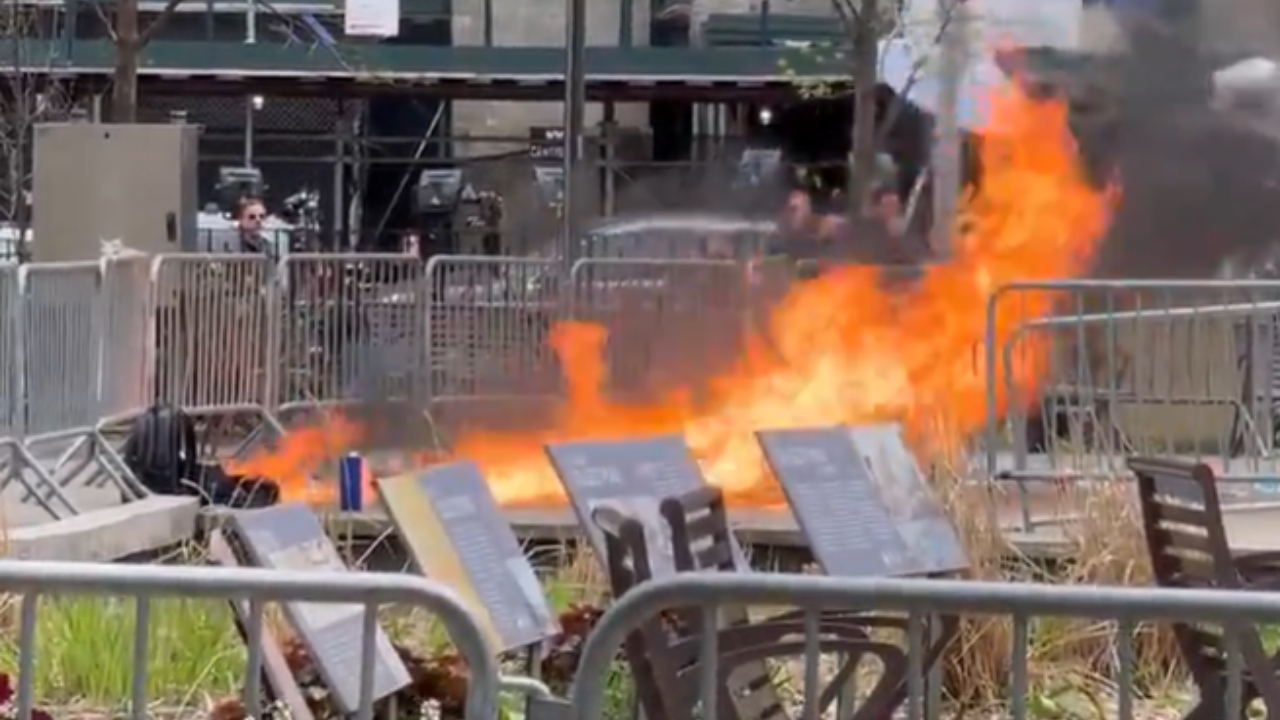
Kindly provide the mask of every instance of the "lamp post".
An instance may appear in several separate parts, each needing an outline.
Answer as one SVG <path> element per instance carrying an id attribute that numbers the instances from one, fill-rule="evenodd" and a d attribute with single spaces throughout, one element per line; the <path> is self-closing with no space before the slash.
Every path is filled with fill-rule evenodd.
<path id="1" fill-rule="evenodd" d="M 586 19 L 585 0 L 567 0 L 564 105 L 563 111 L 564 141 L 563 165 L 564 171 L 564 194 L 562 210 L 562 255 L 565 262 L 570 265 L 575 261 L 580 210 L 579 177 L 579 162 L 582 156 L 585 106 L 585 65 Z"/>

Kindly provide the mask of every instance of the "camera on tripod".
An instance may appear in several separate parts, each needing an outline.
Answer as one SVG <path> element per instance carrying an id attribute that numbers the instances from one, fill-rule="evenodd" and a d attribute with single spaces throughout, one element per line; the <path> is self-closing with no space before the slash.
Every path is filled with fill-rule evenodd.
<path id="1" fill-rule="evenodd" d="M 282 200 L 283 211 L 280 216 L 287 222 L 297 225 L 306 225 L 312 223 L 318 224 L 320 212 L 320 197 L 318 191 L 307 188 L 303 189 Z"/>
<path id="2" fill-rule="evenodd" d="M 290 249 L 294 252 L 318 251 L 319 245 L 321 225 L 320 196 L 318 191 L 305 187 L 282 200 L 281 219 L 291 226 L 290 237 Z"/>

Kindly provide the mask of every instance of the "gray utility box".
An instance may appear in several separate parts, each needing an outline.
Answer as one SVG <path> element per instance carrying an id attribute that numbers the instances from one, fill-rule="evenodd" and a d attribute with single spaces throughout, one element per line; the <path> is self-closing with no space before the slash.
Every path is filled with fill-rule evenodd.
<path id="1" fill-rule="evenodd" d="M 33 229 L 32 257 L 39 262 L 98 259 L 101 241 L 118 239 L 129 247 L 146 253 L 185 252 L 197 247 L 197 175 L 199 126 L 184 124 L 122 124 L 61 123 L 36 125 L 34 132 Z"/>

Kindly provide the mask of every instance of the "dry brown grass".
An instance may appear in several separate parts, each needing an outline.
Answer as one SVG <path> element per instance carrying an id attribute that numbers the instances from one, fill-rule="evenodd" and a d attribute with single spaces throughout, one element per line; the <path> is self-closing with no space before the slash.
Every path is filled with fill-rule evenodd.
<path id="1" fill-rule="evenodd" d="M 1062 483 L 1055 486 L 1055 514 L 1075 518 L 1064 525 L 1065 551 L 1050 561 L 1017 553 L 992 517 L 993 495 L 1013 490 L 970 481 L 954 473 L 939 473 L 934 482 L 942 502 L 949 510 L 972 562 L 970 577 L 981 580 L 1078 585 L 1149 586 L 1153 583 L 1133 485 L 1122 481 Z M 1027 652 L 1028 678 L 1032 697 L 1047 700 L 1068 692 L 1103 717 L 1116 693 L 1117 623 L 1067 618 L 1033 618 Z M 979 708 L 1001 705 L 1006 701 L 1014 654 L 1011 617 L 966 617 L 945 671 L 947 694 L 962 707 Z M 1140 697 L 1166 698 L 1181 694 L 1186 684 L 1171 633 L 1166 626 L 1139 625 L 1133 642 L 1135 688 Z"/>

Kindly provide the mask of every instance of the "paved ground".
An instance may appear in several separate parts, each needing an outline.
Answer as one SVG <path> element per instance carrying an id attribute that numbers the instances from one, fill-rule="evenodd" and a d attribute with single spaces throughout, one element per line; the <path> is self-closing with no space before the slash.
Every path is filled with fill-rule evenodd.
<path id="1" fill-rule="evenodd" d="M 1021 466 L 1015 460 L 1013 453 L 1005 451 L 996 454 L 996 476 L 1044 478 L 1059 477 L 1081 474 L 1088 476 L 1113 476 L 1124 469 L 1124 457 L 1119 455 L 1080 454 L 1073 455 L 1065 454 L 1052 458 L 1043 454 L 1029 455 Z M 1173 457 L 1190 462 L 1203 462 L 1211 467 L 1218 477 L 1230 483 L 1241 482 L 1245 484 L 1275 482 L 1280 486 L 1280 458 L 1260 459 L 1234 459 L 1224 460 L 1220 458 L 1180 455 Z M 984 454 L 975 458 L 973 466 L 976 472 L 984 472 L 987 460 Z"/>
<path id="2" fill-rule="evenodd" d="M 72 461 L 54 476 L 55 481 L 66 482 L 61 491 L 80 512 L 73 516 L 55 499 L 48 502 L 65 516 L 56 522 L 18 481 L 11 481 L 0 494 L 0 519 L 4 533 L 4 556 L 35 559 L 99 561 L 110 560 L 168 545 L 191 536 L 194 530 L 197 502 L 186 498 L 155 498 L 123 504 L 116 485 L 93 482 L 102 475 L 96 466 L 90 466 L 71 476 L 79 463 Z M 36 448 L 35 457 L 46 469 L 52 469 L 70 442 Z M 37 474 L 27 468 L 22 475 L 33 484 L 38 482 Z"/>

